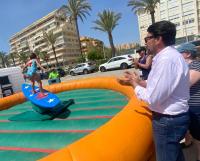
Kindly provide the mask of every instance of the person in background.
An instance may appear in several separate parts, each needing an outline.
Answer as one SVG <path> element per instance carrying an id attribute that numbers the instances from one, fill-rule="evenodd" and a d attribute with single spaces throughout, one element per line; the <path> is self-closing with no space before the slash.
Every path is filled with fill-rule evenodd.
<path id="1" fill-rule="evenodd" d="M 49 76 L 48 79 L 49 77 L 48 81 L 49 85 L 55 83 L 60 83 L 61 82 L 60 77 L 58 72 L 54 67 L 50 73 L 49 72 Z"/>
<path id="2" fill-rule="evenodd" d="M 142 100 L 148 103 L 148 108 L 152 111 L 152 115 L 153 135 L 155 145 L 156 153 L 156 161 L 185 161 L 184 156 L 179 142 L 183 139 L 187 131 L 189 125 L 190 119 L 188 110 L 189 108 L 188 104 L 189 96 L 189 71 L 188 66 L 183 58 L 177 50 L 171 46 L 175 44 L 176 30 L 176 26 L 172 22 L 166 21 L 161 21 L 153 24 L 148 27 L 147 32 L 147 36 L 145 37 L 145 41 L 147 48 L 150 52 L 155 54 L 153 61 L 151 70 L 148 77 L 147 81 L 140 80 L 137 74 L 126 71 L 123 78 L 118 78 L 119 83 L 126 85 L 131 85 L 134 89 L 137 98 Z"/>
<path id="3" fill-rule="evenodd" d="M 46 93 L 45 95 L 44 90 L 42 84 L 42 80 L 41 82 L 40 76 L 37 72 L 37 68 L 40 67 L 44 72 L 45 70 L 40 64 L 36 54 L 35 53 L 31 53 L 30 58 L 30 59 L 26 64 L 23 69 L 23 72 L 27 67 L 27 71 L 26 75 L 30 80 L 32 84 L 32 87 L 33 93 L 36 93 L 34 86 L 35 86 L 35 82 L 36 80 L 38 84 L 40 89 L 40 93 L 38 94 L 39 95 L 37 96 L 41 98 L 46 96 Z"/>
<path id="4" fill-rule="evenodd" d="M 47 78 L 51 79 L 55 79 L 59 78 L 59 74 L 55 68 L 54 67 L 50 73 L 49 72 L 49 77 Z"/>
<path id="5" fill-rule="evenodd" d="M 147 80 L 150 70 L 151 70 L 152 60 L 153 57 L 147 53 L 146 54 L 146 49 L 145 47 L 141 47 L 135 51 L 138 53 L 139 53 L 140 57 L 139 59 L 134 59 L 134 63 L 135 67 L 140 69 L 142 73 L 141 77 L 143 80 Z"/>
<path id="6" fill-rule="evenodd" d="M 189 131 L 186 135 L 185 140 L 185 145 L 188 146 L 192 143 L 192 138 L 191 140 L 190 134 L 192 135 L 195 146 L 196 144 L 197 152 L 197 161 L 200 161 L 200 61 L 197 61 L 196 59 L 197 55 L 197 51 L 196 46 L 191 43 L 185 43 L 178 46 L 177 50 L 181 53 L 185 60 L 188 64 L 189 65 L 190 81 L 190 98 L 188 104 L 189 102 L 189 110 L 191 122 L 190 121 Z"/>

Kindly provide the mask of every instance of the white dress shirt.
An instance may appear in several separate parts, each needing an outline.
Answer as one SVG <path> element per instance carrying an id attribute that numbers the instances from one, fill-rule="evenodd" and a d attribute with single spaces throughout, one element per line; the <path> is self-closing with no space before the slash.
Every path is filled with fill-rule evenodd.
<path id="1" fill-rule="evenodd" d="M 171 47 L 166 47 L 158 53 L 156 55 L 153 59 L 152 67 L 149 75 L 147 80 L 147 84 L 146 89 L 140 86 L 136 86 L 135 91 L 138 98 L 148 103 L 151 110 L 159 113 L 171 115 L 175 115 L 183 113 L 188 111 L 188 107 L 189 93 L 189 71 L 188 66 L 182 56 L 175 48 Z"/>

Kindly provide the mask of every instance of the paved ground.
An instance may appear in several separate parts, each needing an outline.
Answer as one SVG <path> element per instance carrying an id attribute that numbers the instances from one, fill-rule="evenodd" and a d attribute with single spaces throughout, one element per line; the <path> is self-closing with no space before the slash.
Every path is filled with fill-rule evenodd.
<path id="1" fill-rule="evenodd" d="M 64 77 L 61 78 L 62 83 L 63 81 L 72 80 L 80 79 L 84 78 L 93 77 L 108 76 L 115 76 L 117 77 L 123 75 L 123 73 L 125 70 L 113 70 L 115 71 L 101 72 L 97 72 L 84 75 L 78 75 L 74 76 L 68 75 Z M 49 85 L 48 84 L 47 80 L 43 80 L 43 84 L 45 85 Z M 126 70 L 133 71 L 135 69 L 133 68 L 131 68 L 129 69 Z"/>
<path id="2" fill-rule="evenodd" d="M 188 161 L 196 161 L 196 149 L 194 145 L 191 146 L 187 148 L 184 148 L 183 151 L 185 156 L 185 160 Z"/>
<path id="3" fill-rule="evenodd" d="M 91 77 L 108 76 L 115 76 L 117 77 L 122 76 L 125 70 L 114 70 L 116 71 L 101 72 L 97 72 L 85 75 L 81 75 L 71 76 L 69 75 L 61 78 L 62 83 L 63 82 L 69 80 L 74 80 L 84 78 Z M 196 161 L 196 153 L 194 145 L 191 146 L 187 148 L 184 148 L 183 150 L 185 157 L 186 161 Z M 49 85 L 48 84 L 47 80 L 43 80 L 43 84 L 45 85 Z M 132 68 L 127 70 L 131 71 L 136 70 Z"/>

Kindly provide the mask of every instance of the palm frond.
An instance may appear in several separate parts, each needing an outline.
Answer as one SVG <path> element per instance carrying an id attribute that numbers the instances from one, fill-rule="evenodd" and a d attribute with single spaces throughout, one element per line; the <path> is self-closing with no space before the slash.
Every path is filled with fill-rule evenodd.
<path id="1" fill-rule="evenodd" d="M 94 23 L 97 25 L 94 28 L 94 29 L 106 32 L 113 32 L 111 31 L 115 29 L 114 28 L 118 25 L 118 22 L 121 17 L 121 13 L 116 13 L 112 11 L 108 10 L 103 10 L 103 12 L 102 13 L 98 13 L 98 19 L 92 23 Z"/>
<path id="2" fill-rule="evenodd" d="M 86 15 L 90 15 L 89 11 L 91 11 L 91 7 L 89 3 L 88 4 L 87 0 L 68 0 L 68 3 L 66 7 L 66 14 L 71 17 L 75 20 L 79 18 L 80 18 L 82 22 L 84 17 L 86 20 Z"/>
<path id="3" fill-rule="evenodd" d="M 155 9 L 158 3 L 160 3 L 160 0 L 130 0 L 127 5 L 131 7 L 131 10 L 135 12 L 136 13 L 140 13 L 138 12 L 144 11 L 148 13 L 155 12 Z"/>
<path id="4" fill-rule="evenodd" d="M 57 35 L 56 37 L 52 30 L 48 32 L 48 33 L 44 31 L 43 32 L 43 36 L 46 42 L 51 45 L 54 45 L 56 41 L 57 37 Z"/>

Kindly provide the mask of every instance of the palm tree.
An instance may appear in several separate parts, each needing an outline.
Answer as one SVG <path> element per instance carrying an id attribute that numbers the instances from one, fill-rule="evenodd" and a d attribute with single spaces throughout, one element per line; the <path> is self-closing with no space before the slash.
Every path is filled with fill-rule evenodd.
<path id="1" fill-rule="evenodd" d="M 50 58 L 50 57 L 46 51 L 43 51 L 39 53 L 39 57 L 43 60 L 46 61 L 47 65 L 48 69 L 49 67 L 49 66 L 48 62 Z"/>
<path id="2" fill-rule="evenodd" d="M 27 60 L 28 62 L 29 57 L 29 53 L 22 52 L 18 54 L 19 61 L 22 63 L 26 64 Z"/>
<path id="3" fill-rule="evenodd" d="M 46 61 L 48 69 L 49 67 L 48 62 L 50 57 L 47 53 L 47 51 L 41 51 L 41 48 L 38 48 L 34 50 L 34 52 L 37 56 L 39 59 L 40 60 L 41 59 L 45 61 Z"/>
<path id="4" fill-rule="evenodd" d="M 132 7 L 132 11 L 135 11 L 135 13 L 139 13 L 141 11 L 145 11 L 146 13 L 150 13 L 152 22 L 152 24 L 155 23 L 155 9 L 158 3 L 160 3 L 160 0 L 131 0 L 127 3 L 129 4 L 127 5 Z"/>
<path id="5" fill-rule="evenodd" d="M 8 58 L 12 60 L 12 63 L 15 67 L 16 65 L 15 61 L 16 55 L 17 53 L 10 53 L 8 56 L 10 57 Z"/>
<path id="6" fill-rule="evenodd" d="M 76 28 L 78 39 L 79 44 L 80 48 L 81 56 L 83 57 L 81 49 L 80 35 L 79 31 L 78 22 L 78 18 L 80 18 L 83 23 L 83 21 L 84 17 L 86 20 L 86 15 L 90 15 L 89 12 L 90 10 L 91 12 L 91 7 L 89 3 L 88 4 L 87 0 L 68 0 L 68 3 L 65 7 L 65 5 L 61 7 L 63 11 L 64 9 L 67 16 L 68 15 L 71 22 L 74 21 L 76 26 Z"/>
<path id="7" fill-rule="evenodd" d="M 94 29 L 99 30 L 105 32 L 107 32 L 110 44 L 112 51 L 112 57 L 116 56 L 115 55 L 115 49 L 114 45 L 113 40 L 112 32 L 114 29 L 118 24 L 118 22 L 121 17 L 121 13 L 116 13 L 112 11 L 108 10 L 104 10 L 102 13 L 98 13 L 98 18 L 100 18 L 93 22 L 97 25 L 94 28 L 93 26 Z"/>
<path id="8" fill-rule="evenodd" d="M 4 68 L 6 67 L 6 53 L 2 51 L 0 51 L 0 56 L 3 69 Z"/>
<path id="9" fill-rule="evenodd" d="M 56 53 L 55 49 L 55 45 L 57 37 L 53 32 L 52 30 L 47 33 L 44 31 L 43 32 L 43 36 L 45 40 L 51 47 L 53 51 L 56 62 L 56 66 L 58 66 L 57 54 Z"/>

